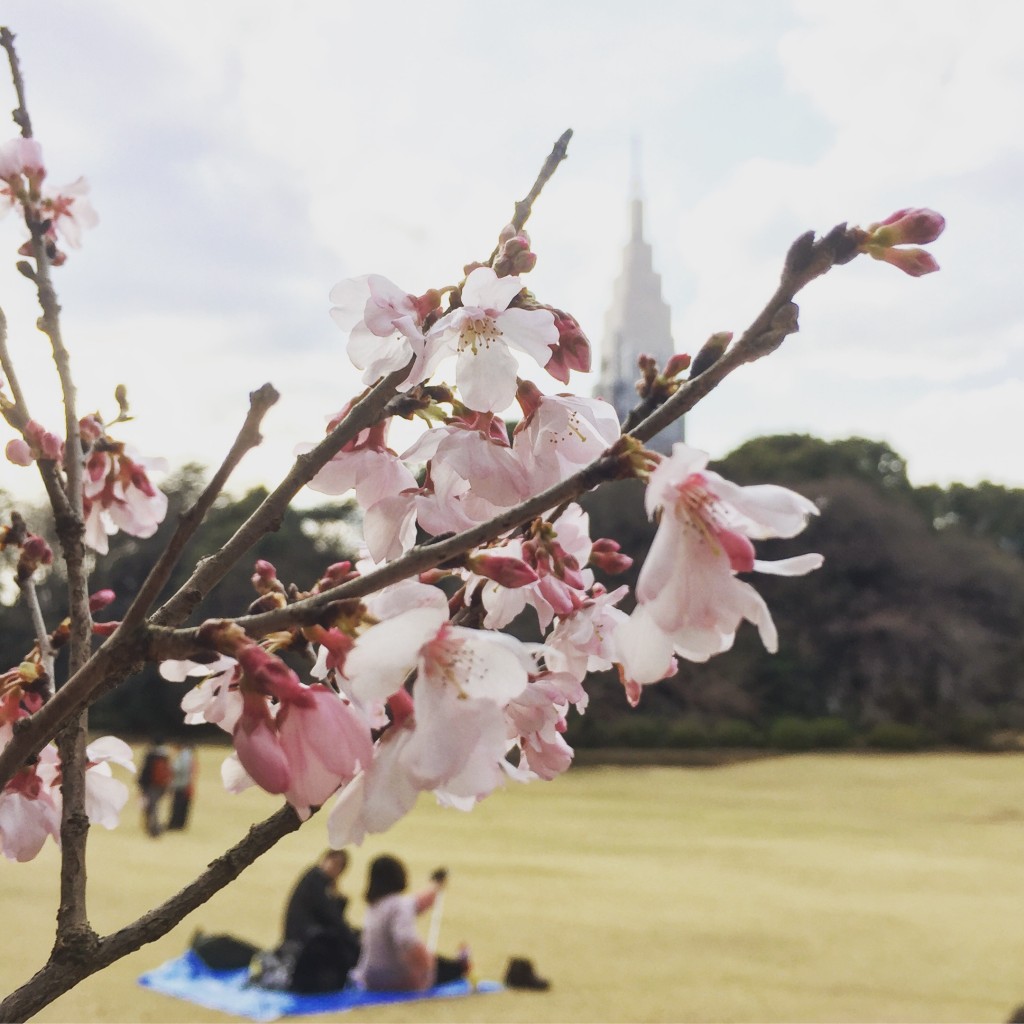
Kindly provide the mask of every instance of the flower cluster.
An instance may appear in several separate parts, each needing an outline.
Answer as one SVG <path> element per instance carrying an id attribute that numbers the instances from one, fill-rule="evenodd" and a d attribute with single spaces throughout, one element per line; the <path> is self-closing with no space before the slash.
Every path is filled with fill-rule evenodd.
<path id="1" fill-rule="evenodd" d="M 370 387 L 385 379 L 392 397 L 378 419 L 342 441 L 309 484 L 315 491 L 353 496 L 362 514 L 365 557 L 358 564 L 336 563 L 306 593 L 262 559 L 253 566 L 254 614 L 271 613 L 273 632 L 248 634 L 232 620 L 209 620 L 194 635 L 194 660 L 165 661 L 160 670 L 167 679 L 197 681 L 181 703 L 187 724 L 214 723 L 231 735 L 234 751 L 221 772 L 232 792 L 254 785 L 285 798 L 302 818 L 333 799 L 327 818 L 330 841 L 337 847 L 391 827 L 427 792 L 447 806 L 468 809 L 506 782 L 554 779 L 570 766 L 574 752 L 564 737 L 569 713 L 586 711 L 588 675 L 617 667 L 629 703 L 639 702 L 643 687 L 674 674 L 680 657 L 699 663 L 730 648 L 743 621 L 752 622 L 769 652 L 779 645 L 770 610 L 746 577 L 754 572 L 796 576 L 820 567 L 822 556 L 810 553 L 769 563 L 755 557 L 754 541 L 797 535 L 817 509 L 807 498 L 779 486 L 737 486 L 707 468 L 709 455 L 680 442 L 666 458 L 623 436 L 613 407 L 600 399 L 547 391 L 520 376 L 520 358 L 562 385 L 591 366 L 590 344 L 575 317 L 537 299 L 522 283 L 537 261 L 526 232 L 508 227 L 488 264 L 471 264 L 459 284 L 412 294 L 376 273 L 338 283 L 330 293 L 332 318 L 347 336 L 348 355 Z M 101 553 L 114 530 L 150 537 L 166 513 L 166 498 L 148 479 L 151 466 L 110 437 L 98 415 L 81 420 L 87 543 Z M 594 537 L 584 508 L 555 494 L 560 483 L 594 464 L 646 482 L 646 510 L 659 524 L 631 599 L 627 585 L 610 588 L 597 578 L 626 572 L 633 561 L 612 538 Z M 56 752 L 48 748 L 9 782 L 0 797 L 0 836 L 5 854 L 25 860 L 56 832 L 60 793 Z M 74 244 L 86 207 L 73 189 L 47 198 L 39 147 L 23 142 L 0 149 L 0 201 L 21 204 Z M 290 605 L 371 574 L 420 545 L 479 527 L 482 540 L 427 572 L 315 607 L 318 618 L 287 614 Z M 927 273 L 926 258 L 900 246 L 937 238 L 943 221 L 930 211 L 904 210 L 865 230 L 849 229 L 847 245 L 915 273 Z M 644 409 L 653 409 L 717 361 L 732 337 L 721 331 L 693 359 L 679 352 L 663 367 L 643 359 L 639 395 Z M 4 677 L 0 740 L 40 703 L 38 658 Z M 7 446 L 7 457 L 18 464 L 64 460 L 62 441 L 32 421 Z M 108 763 L 126 763 L 123 750 L 108 743 L 90 754 L 97 822 L 116 818 Z M 428 428 L 400 451 L 390 445 L 394 417 L 422 421 Z M 27 535 L 18 541 L 28 571 L 45 562 L 46 553 Z M 525 642 L 505 630 L 523 615 L 532 619 L 538 640 Z M 328 420 L 328 434 L 345 427 L 357 398 Z M 550 496 L 546 510 L 528 521 L 522 503 Z"/>
<path id="2" fill-rule="evenodd" d="M 44 182 L 46 172 L 40 144 L 34 138 L 17 138 L 0 145 L 0 218 L 16 205 L 23 207 L 29 229 L 45 241 L 49 261 L 54 265 L 61 265 L 67 256 L 58 246 L 59 241 L 73 248 L 80 248 L 82 230 L 96 226 L 98 218 L 87 197 L 89 186 L 83 177 L 61 188 L 52 188 Z M 30 240 L 19 249 L 20 254 L 28 256 L 34 255 Z"/>

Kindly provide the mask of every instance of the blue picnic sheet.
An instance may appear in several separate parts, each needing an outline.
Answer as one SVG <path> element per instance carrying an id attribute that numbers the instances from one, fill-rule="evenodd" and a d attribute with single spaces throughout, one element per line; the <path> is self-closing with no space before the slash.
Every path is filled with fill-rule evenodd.
<path id="1" fill-rule="evenodd" d="M 138 980 L 139 984 L 154 991 L 186 1000 L 206 1008 L 259 1021 L 272 1021 L 282 1017 L 345 1011 L 359 1007 L 418 1000 L 455 997 L 501 991 L 504 986 L 492 981 L 479 982 L 474 986 L 466 979 L 441 985 L 423 992 L 367 992 L 351 985 L 338 992 L 309 995 L 271 990 L 248 984 L 248 969 L 216 970 L 209 967 L 190 949 L 179 957 L 141 975 Z"/>

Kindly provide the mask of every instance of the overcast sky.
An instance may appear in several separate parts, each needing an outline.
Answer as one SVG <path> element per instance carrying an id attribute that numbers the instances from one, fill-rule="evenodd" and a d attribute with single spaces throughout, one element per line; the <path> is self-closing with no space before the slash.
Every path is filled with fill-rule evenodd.
<path id="1" fill-rule="evenodd" d="M 7 0 L 3 17 L 17 36 L 33 122 L 56 185 L 86 174 L 101 221 L 56 276 L 80 390 L 80 410 L 114 414 L 113 385 L 127 383 L 138 420 L 120 432 L 144 453 L 216 464 L 240 423 L 250 390 L 270 380 L 285 396 L 265 422 L 266 444 L 247 461 L 237 483 L 277 483 L 297 442 L 313 441 L 359 383 L 328 313 L 328 289 L 343 276 L 380 272 L 414 293 L 457 280 L 463 263 L 485 257 L 561 131 L 575 129 L 567 159 L 535 208 L 530 228 L 540 261 L 529 282 L 540 298 L 575 314 L 597 348 L 628 231 L 631 136 L 641 138 L 646 225 L 680 351 L 693 351 L 714 330 L 742 331 L 774 287 L 782 257 L 796 235 L 845 221 L 864 225 L 904 206 L 932 206 L 947 216 L 947 233 L 931 247 L 943 270 L 918 281 L 866 258 L 834 271 L 802 295 L 800 330 L 771 358 L 737 372 L 688 418 L 688 440 L 718 457 L 758 434 L 788 432 L 884 439 L 907 458 L 914 483 L 990 480 L 1023 487 L 1024 310 L 1020 232 L 1024 219 L 1024 75 L 1016 2 L 841 2 L 520 0 L 514 3 L 180 0 L 168 5 L 125 0 Z M 56 428 L 61 414 L 45 401 L 54 386 L 27 283 L 6 265 L 0 266 L 0 297 L 34 415 Z M 20 244 L 14 216 L 0 223 L 0 247 Z M 30 473 L 4 464 L 0 486 L 15 489 Z"/>

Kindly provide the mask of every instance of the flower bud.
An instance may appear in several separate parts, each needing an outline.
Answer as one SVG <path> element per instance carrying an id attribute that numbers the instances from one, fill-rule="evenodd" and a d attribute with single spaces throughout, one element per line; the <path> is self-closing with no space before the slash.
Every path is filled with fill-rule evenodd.
<path id="1" fill-rule="evenodd" d="M 937 239 L 944 229 L 945 221 L 941 214 L 927 208 L 907 208 L 895 212 L 883 221 L 870 225 L 868 229 L 870 245 L 885 247 L 910 243 L 919 245 L 929 243 Z"/>
<path id="2" fill-rule="evenodd" d="M 16 465 L 25 466 L 29 466 L 33 463 L 34 459 L 30 445 L 22 438 L 14 438 L 6 444 L 5 453 L 8 461 Z"/>
<path id="3" fill-rule="evenodd" d="M 633 564 L 633 559 L 629 556 L 621 553 L 620 545 L 615 541 L 609 538 L 601 538 L 593 542 L 589 562 L 606 573 L 612 575 L 616 575 L 627 570 Z"/>
<path id="4" fill-rule="evenodd" d="M 91 594 L 89 600 L 89 609 L 92 614 L 103 609 L 110 605 L 116 598 L 115 592 L 111 589 L 104 589 Z"/>
<path id="5" fill-rule="evenodd" d="M 539 576 L 530 566 L 520 559 L 508 556 L 481 554 L 469 558 L 466 563 L 472 571 L 494 581 L 505 588 L 516 589 L 537 582 Z"/>
<path id="6" fill-rule="evenodd" d="M 21 545 L 21 551 L 17 566 L 17 581 L 22 582 L 27 581 L 40 566 L 47 566 L 53 563 L 53 553 L 49 546 L 43 538 L 37 535 L 29 534 Z"/>
<path id="7" fill-rule="evenodd" d="M 940 270 L 939 266 L 931 254 L 921 248 L 884 248 L 880 249 L 872 247 L 866 251 L 874 258 L 889 263 L 913 277 L 918 277 Z"/>
<path id="8" fill-rule="evenodd" d="M 691 363 L 691 358 L 689 354 L 685 353 L 677 353 L 672 355 L 666 364 L 663 372 L 663 376 L 669 379 L 674 378 L 684 371 L 688 369 Z"/>

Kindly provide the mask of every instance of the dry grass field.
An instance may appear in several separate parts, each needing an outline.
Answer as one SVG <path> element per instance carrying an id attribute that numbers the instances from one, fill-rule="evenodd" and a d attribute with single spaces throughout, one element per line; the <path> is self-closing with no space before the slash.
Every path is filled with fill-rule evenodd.
<path id="1" fill-rule="evenodd" d="M 394 832 L 358 848 L 344 881 L 358 922 L 366 863 L 379 852 L 392 851 L 405 858 L 417 883 L 441 863 L 451 868 L 441 947 L 471 942 L 482 977 L 499 977 L 509 954 L 528 954 L 554 983 L 547 995 L 517 992 L 360 1011 L 366 1022 L 885 1021 L 1002 1021 L 1024 997 L 1024 766 L 1020 756 L 928 755 L 910 756 L 800 755 L 713 768 L 577 768 L 557 782 L 502 791 L 469 814 L 436 808 L 428 798 Z M 276 942 L 283 900 L 293 879 L 325 845 L 324 823 L 314 818 L 171 934 L 85 983 L 37 1016 L 46 1022 L 190 1022 L 231 1019 L 136 987 L 137 974 L 183 951 L 194 928 L 231 932 L 264 946 Z M 112 929 L 172 892 L 277 803 L 255 791 L 232 798 L 222 792 L 217 771 L 222 751 L 203 751 L 199 796 L 190 832 L 148 839 L 133 812 L 114 833 L 95 829 L 91 844 L 92 916 L 98 929 Z M 56 855 L 52 848 L 33 865 L 0 864 L 4 929 L 0 935 L 0 963 L 6 991 L 40 964 L 52 937 Z"/>

